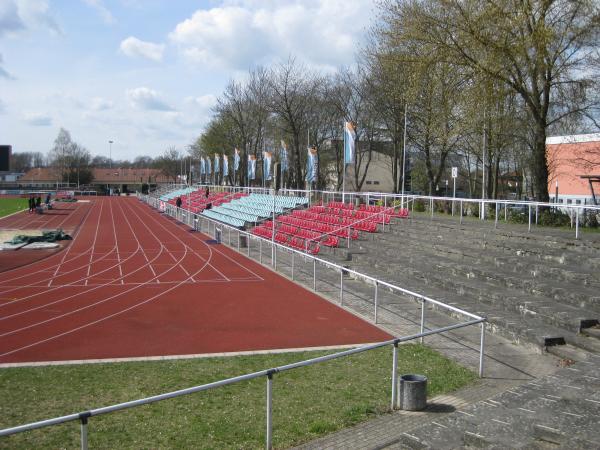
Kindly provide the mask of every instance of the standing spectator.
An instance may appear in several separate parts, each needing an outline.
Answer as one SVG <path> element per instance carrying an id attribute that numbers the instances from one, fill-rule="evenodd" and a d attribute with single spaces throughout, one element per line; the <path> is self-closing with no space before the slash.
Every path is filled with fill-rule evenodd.
<path id="1" fill-rule="evenodd" d="M 33 196 L 33 195 L 30 194 L 28 201 L 29 207 L 29 213 L 30 213 L 34 212 L 35 208 L 35 200 Z"/>
<path id="2" fill-rule="evenodd" d="M 51 199 L 51 194 L 49 193 L 48 192 L 45 200 L 46 207 L 48 207 L 50 205 Z"/>
<path id="3" fill-rule="evenodd" d="M 180 196 L 176 198 L 176 204 L 177 208 L 181 208 L 182 202 L 182 200 Z"/>
<path id="4" fill-rule="evenodd" d="M 208 199 L 210 192 L 209 193 L 209 188 L 207 185 L 205 192 L 205 197 Z"/>
<path id="5" fill-rule="evenodd" d="M 39 194 L 35 202 L 35 206 L 37 207 L 41 207 L 41 200 L 42 200 L 40 195 Z"/>

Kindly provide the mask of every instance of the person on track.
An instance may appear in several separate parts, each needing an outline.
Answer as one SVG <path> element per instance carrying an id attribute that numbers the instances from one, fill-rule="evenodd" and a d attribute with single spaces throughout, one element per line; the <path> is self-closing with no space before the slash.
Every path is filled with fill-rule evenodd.
<path id="1" fill-rule="evenodd" d="M 182 202 L 182 200 L 180 196 L 176 198 L 176 204 L 177 208 L 181 208 Z"/>

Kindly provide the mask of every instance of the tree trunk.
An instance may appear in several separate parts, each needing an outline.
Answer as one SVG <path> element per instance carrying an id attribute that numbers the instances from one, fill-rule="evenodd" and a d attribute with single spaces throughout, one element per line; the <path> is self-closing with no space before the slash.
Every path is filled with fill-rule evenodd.
<path id="1" fill-rule="evenodd" d="M 538 121 L 536 124 L 534 145 L 533 152 L 533 160 L 532 169 L 533 181 L 536 199 L 543 202 L 549 202 L 548 185 L 548 171 L 546 149 L 546 125 Z"/>

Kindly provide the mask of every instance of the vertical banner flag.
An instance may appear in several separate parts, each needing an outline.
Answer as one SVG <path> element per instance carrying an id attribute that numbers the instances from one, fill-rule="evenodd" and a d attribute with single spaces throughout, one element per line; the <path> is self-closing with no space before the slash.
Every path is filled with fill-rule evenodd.
<path id="1" fill-rule="evenodd" d="M 281 172 L 283 172 L 287 171 L 288 167 L 288 158 L 287 147 L 285 141 L 281 140 L 281 145 L 279 157 L 280 161 L 281 168 Z"/>
<path id="2" fill-rule="evenodd" d="M 308 149 L 307 160 L 306 181 L 310 183 L 315 182 L 317 179 L 318 166 L 317 157 L 317 149 L 314 147 Z"/>
<path id="3" fill-rule="evenodd" d="M 228 157 L 225 153 L 223 156 L 223 176 L 226 177 L 228 176 L 228 169 L 229 171 L 228 162 Z"/>
<path id="4" fill-rule="evenodd" d="M 345 122 L 344 131 L 344 156 L 345 164 L 350 164 L 354 162 L 355 152 L 356 126 L 351 122 Z"/>
<path id="5" fill-rule="evenodd" d="M 207 156 L 206 159 L 206 173 L 207 175 L 211 175 L 212 173 L 212 169 L 211 164 L 210 157 Z"/>
<path id="6" fill-rule="evenodd" d="M 239 170 L 240 156 L 240 152 L 236 147 L 234 150 L 234 171 L 235 171 Z"/>
<path id="7" fill-rule="evenodd" d="M 204 175 L 206 170 L 204 157 L 201 157 L 200 160 L 200 175 Z"/>
<path id="8" fill-rule="evenodd" d="M 216 152 L 214 155 L 214 173 L 217 174 L 219 173 L 220 169 L 220 159 L 218 154 Z"/>
<path id="9" fill-rule="evenodd" d="M 256 157 L 253 155 L 248 155 L 248 180 L 253 180 L 255 179 L 256 167 Z"/>
<path id="10" fill-rule="evenodd" d="M 264 152 L 263 153 L 263 173 L 265 181 L 269 181 L 272 180 L 271 167 L 272 153 L 267 151 L 266 151 Z"/>

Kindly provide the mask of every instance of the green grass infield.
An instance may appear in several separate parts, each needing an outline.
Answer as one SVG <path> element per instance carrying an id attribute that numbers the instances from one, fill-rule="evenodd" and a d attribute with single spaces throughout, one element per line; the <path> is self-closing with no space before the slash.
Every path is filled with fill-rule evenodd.
<path id="1" fill-rule="evenodd" d="M 327 354 L 323 351 L 216 358 L 12 368 L 0 369 L 0 428 L 8 427 L 185 388 Z M 266 376 L 258 379 L 89 419 L 89 448 L 264 448 L 266 419 Z M 273 443 L 278 449 L 296 445 L 388 412 L 390 405 L 392 346 L 273 375 Z M 414 373 L 428 376 L 428 398 L 455 390 L 474 381 L 477 375 L 424 346 L 411 344 L 399 346 L 399 374 Z M 78 448 L 80 436 L 78 421 L 0 438 L 0 448 Z"/>
<path id="2" fill-rule="evenodd" d="M 28 198 L 0 198 L 0 217 L 2 217 L 24 210 L 28 209 Z"/>

